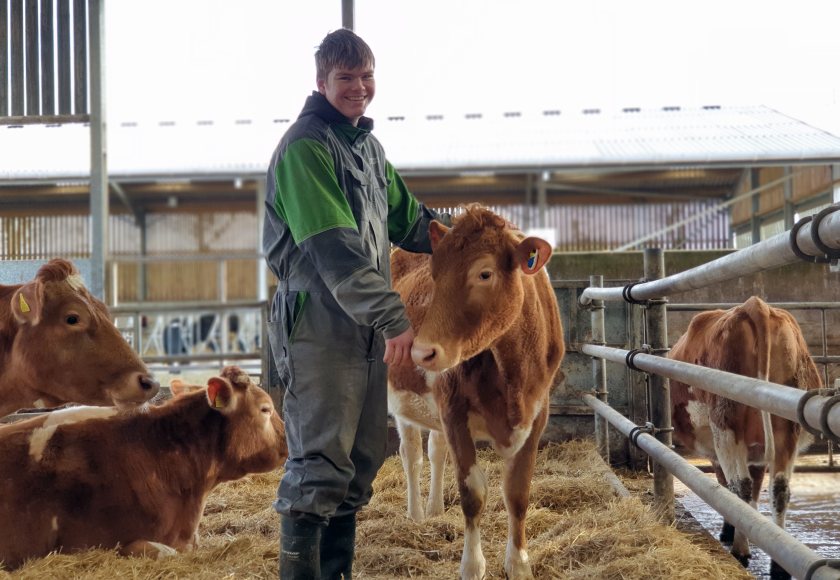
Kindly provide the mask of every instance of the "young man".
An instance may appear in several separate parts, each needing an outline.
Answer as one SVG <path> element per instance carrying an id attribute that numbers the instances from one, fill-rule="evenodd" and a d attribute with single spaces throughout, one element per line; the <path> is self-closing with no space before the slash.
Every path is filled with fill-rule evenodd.
<path id="1" fill-rule="evenodd" d="M 274 506 L 281 517 L 280 575 L 285 579 L 350 577 L 354 550 L 356 512 L 370 501 L 373 479 L 384 461 L 387 441 L 386 364 L 410 364 L 413 334 L 398 295 L 390 289 L 390 242 L 411 251 L 430 252 L 427 227 L 433 218 L 449 223 L 449 215 L 439 215 L 418 203 L 384 155 L 383 147 L 371 133 L 373 122 L 363 115 L 375 92 L 373 53 L 365 42 L 351 31 L 342 29 L 326 35 L 316 52 L 317 88 L 277 146 L 269 166 L 263 246 L 268 264 L 279 280 L 269 319 L 269 335 L 276 367 L 287 388 L 283 408 L 290 454 Z"/>

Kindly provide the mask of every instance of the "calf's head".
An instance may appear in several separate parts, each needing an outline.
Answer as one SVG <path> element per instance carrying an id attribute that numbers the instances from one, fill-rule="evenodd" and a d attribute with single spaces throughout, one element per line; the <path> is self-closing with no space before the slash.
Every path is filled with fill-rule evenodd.
<path id="1" fill-rule="evenodd" d="M 451 229 L 435 221 L 431 223 L 429 232 L 432 246 L 431 272 L 434 286 L 433 296 L 412 348 L 412 357 L 415 363 L 429 371 L 440 372 L 474 356 L 491 346 L 510 329 L 520 316 L 526 296 L 525 279 L 539 272 L 551 255 L 551 246 L 540 238 L 524 236 L 501 217 L 484 208 L 473 206 L 456 219 Z"/>
<path id="2" fill-rule="evenodd" d="M 219 481 L 228 481 L 240 478 L 250 473 L 266 472 L 280 467 L 288 455 L 288 451 L 283 422 L 275 409 L 271 398 L 264 390 L 252 383 L 247 373 L 235 366 L 224 367 L 220 376 L 209 379 L 206 390 L 206 399 L 210 408 L 224 417 L 223 436 L 224 443 L 220 465 Z M 174 394 L 178 395 L 178 389 L 173 389 Z"/>
<path id="3" fill-rule="evenodd" d="M 21 286 L 11 297 L 11 311 L 18 327 L 8 361 L 16 369 L 15 380 L 25 382 L 50 403 L 72 402 L 96 405 L 132 406 L 146 402 L 158 393 L 159 385 L 151 376 L 142 360 L 132 349 L 111 320 L 106 306 L 86 289 L 76 268 L 67 260 L 55 259 L 40 268 L 34 280 Z"/>

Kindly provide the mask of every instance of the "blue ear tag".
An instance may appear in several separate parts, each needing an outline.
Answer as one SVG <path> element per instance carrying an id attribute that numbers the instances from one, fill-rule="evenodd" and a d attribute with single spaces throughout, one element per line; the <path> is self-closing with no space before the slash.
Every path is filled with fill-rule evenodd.
<path id="1" fill-rule="evenodd" d="M 527 266 L 529 270 L 533 270 L 538 259 L 538 250 L 535 249 L 530 252 L 527 262 Z"/>

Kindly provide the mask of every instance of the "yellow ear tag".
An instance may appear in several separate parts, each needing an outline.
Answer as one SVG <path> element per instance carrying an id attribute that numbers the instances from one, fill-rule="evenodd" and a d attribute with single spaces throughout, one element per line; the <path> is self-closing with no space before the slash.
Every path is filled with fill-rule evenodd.
<path id="1" fill-rule="evenodd" d="M 217 396 L 214 402 L 214 407 L 217 408 L 224 408 L 225 406 L 225 402 L 222 398 Z"/>
<path id="2" fill-rule="evenodd" d="M 30 312 L 30 308 L 24 297 L 23 293 L 19 293 L 19 302 L 20 310 L 25 313 Z"/>

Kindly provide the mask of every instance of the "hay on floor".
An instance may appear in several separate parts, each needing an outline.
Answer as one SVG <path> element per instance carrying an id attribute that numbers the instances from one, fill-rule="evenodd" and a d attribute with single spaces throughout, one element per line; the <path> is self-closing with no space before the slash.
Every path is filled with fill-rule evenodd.
<path id="1" fill-rule="evenodd" d="M 531 564 L 536 578 L 600 579 L 751 578 L 733 559 L 704 547 L 676 529 L 660 524 L 641 497 L 638 482 L 631 486 L 633 497 L 619 498 L 604 478 L 593 444 L 586 441 L 550 445 L 540 451 L 533 481 L 527 528 Z M 200 528 L 201 546 L 195 551 L 160 560 L 118 557 L 112 550 L 95 550 L 73 555 L 54 554 L 29 563 L 12 574 L 0 571 L 0 579 L 109 579 L 117 578 L 162 579 L 277 578 L 278 518 L 270 507 L 281 472 L 253 476 L 220 486 L 210 496 Z M 406 516 L 405 481 L 398 456 L 389 458 L 376 480 L 374 500 L 359 516 L 354 579 L 418 578 L 423 579 L 457 578 L 463 544 L 463 520 L 451 469 L 448 465 L 444 489 L 445 514 L 417 524 Z M 507 532 L 507 518 L 500 489 L 501 462 L 492 451 L 482 451 L 478 456 L 487 473 L 490 490 L 481 528 L 488 578 L 504 578 L 503 563 Z"/>

